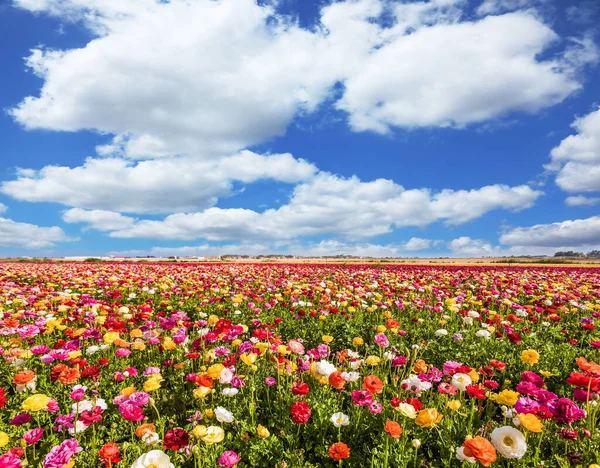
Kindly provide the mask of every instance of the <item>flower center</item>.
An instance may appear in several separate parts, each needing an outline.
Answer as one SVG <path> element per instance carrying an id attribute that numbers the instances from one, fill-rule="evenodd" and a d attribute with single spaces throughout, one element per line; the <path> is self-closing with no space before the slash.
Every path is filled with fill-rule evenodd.
<path id="1" fill-rule="evenodd" d="M 503 439 L 503 444 L 507 446 L 512 447 L 514 446 L 514 440 L 509 436 L 505 436 Z"/>

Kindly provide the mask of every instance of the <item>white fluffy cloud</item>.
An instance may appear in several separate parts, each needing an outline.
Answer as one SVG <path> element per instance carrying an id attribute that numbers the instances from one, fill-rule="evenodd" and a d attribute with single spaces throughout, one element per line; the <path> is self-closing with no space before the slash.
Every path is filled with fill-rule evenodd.
<path id="1" fill-rule="evenodd" d="M 600 197 L 596 197 L 574 196 L 570 196 L 565 199 L 565 204 L 569 206 L 593 206 L 600 203 Z"/>
<path id="2" fill-rule="evenodd" d="M 562 140 L 560 144 L 551 151 L 551 164 L 547 166 L 548 169 L 558 171 L 556 181 L 559 187 L 568 192 L 587 192 L 600 191 L 600 108 L 582 117 L 578 117 L 571 126 L 576 130 L 576 134 L 571 135 Z"/>
<path id="3" fill-rule="evenodd" d="M 248 209 L 223 209 L 215 207 L 199 212 L 173 214 L 160 221 L 128 219 L 129 226 L 110 231 L 110 236 L 126 238 L 180 239 L 235 240 L 260 239 L 282 240 L 321 235 L 333 234 L 350 239 L 363 239 L 391 232 L 393 227 L 424 226 L 439 221 L 444 221 L 449 224 L 461 224 L 477 218 L 495 209 L 505 209 L 515 211 L 530 207 L 542 193 L 527 186 L 510 187 L 502 185 L 488 186 L 468 191 L 443 190 L 436 193 L 426 189 L 406 189 L 390 180 L 380 179 L 365 183 L 354 177 L 346 179 L 325 173 L 320 173 L 312 179 L 296 186 L 288 203 L 278 208 L 259 212 Z M 417 250 L 429 247 L 428 240 L 415 238 L 408 241 L 408 250 Z M 93 215 L 79 215 L 79 220 L 93 225 Z"/>
<path id="4" fill-rule="evenodd" d="M 103 155 L 114 153 L 140 159 L 178 154 L 218 154 L 235 151 L 284 133 L 289 122 L 299 113 L 313 111 L 330 97 L 334 84 L 343 83 L 343 94 L 335 106 L 348 113 L 352 129 L 385 132 L 394 127 L 461 126 L 502 116 L 509 111 L 534 112 L 562 101 L 581 87 L 580 66 L 596 59 L 594 43 L 579 40 L 548 60 L 539 57 L 560 38 L 532 12 L 520 11 L 466 21 L 466 3 L 460 0 L 433 0 L 429 2 L 393 3 L 382 0 L 337 1 L 322 8 L 318 25 L 308 31 L 268 6 L 260 6 L 253 0 L 188 1 L 126 0 L 14 0 L 22 8 L 83 22 L 97 36 L 82 48 L 68 50 L 34 49 L 26 62 L 44 81 L 39 96 L 29 96 L 10 111 L 16 120 L 26 127 L 70 131 L 91 129 L 115 135 L 113 142 L 98 148 Z M 382 27 L 384 16 L 393 22 Z"/>
<path id="5" fill-rule="evenodd" d="M 513 246 L 528 246 L 551 247 L 556 248 L 566 246 L 581 248 L 592 247 L 600 244 L 600 216 L 596 216 L 585 219 L 570 220 L 548 224 L 541 224 L 528 227 L 522 227 L 516 228 L 504 234 L 500 238 L 500 243 Z"/>
<path id="6" fill-rule="evenodd" d="M 81 166 L 72 168 L 64 166 L 47 166 L 38 171 L 20 170 L 17 180 L 4 182 L 0 189 L 5 194 L 20 200 L 32 202 L 56 202 L 79 208 L 137 213 L 170 213 L 180 211 L 197 211 L 213 206 L 220 197 L 231 195 L 234 182 L 249 183 L 264 179 L 268 179 L 288 183 L 294 183 L 309 179 L 317 170 L 315 166 L 301 159 L 296 159 L 289 154 L 259 155 L 246 150 L 234 155 L 218 159 L 205 160 L 183 157 L 133 162 L 118 158 L 90 158 Z"/>
<path id="7" fill-rule="evenodd" d="M 64 231 L 59 227 L 43 227 L 36 225 L 27 223 L 17 222 L 7 218 L 0 217 L 0 247 L 31 249 L 38 249 L 52 247 L 57 243 L 73 241 L 77 240 L 66 235 Z M 0 213 L 7 208 L 2 209 L 3 205 L 0 204 Z"/>

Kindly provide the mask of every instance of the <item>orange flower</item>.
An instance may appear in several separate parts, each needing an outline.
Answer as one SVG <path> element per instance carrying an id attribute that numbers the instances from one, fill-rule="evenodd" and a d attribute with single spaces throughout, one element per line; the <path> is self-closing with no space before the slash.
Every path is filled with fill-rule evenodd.
<path id="1" fill-rule="evenodd" d="M 329 449 L 329 455 L 333 460 L 338 461 L 342 459 L 347 459 L 350 455 L 350 451 L 349 447 L 345 444 L 341 442 L 338 442 L 331 445 Z"/>
<path id="2" fill-rule="evenodd" d="M 80 375 L 79 371 L 75 368 L 66 368 L 59 374 L 58 379 L 62 384 L 66 385 L 70 385 L 75 383 L 79 379 Z"/>
<path id="3" fill-rule="evenodd" d="M 128 348 L 132 345 L 130 343 L 126 341 L 119 338 L 118 338 L 112 343 L 116 346 L 122 348 Z"/>
<path id="4" fill-rule="evenodd" d="M 54 382 L 58 379 L 60 374 L 66 369 L 68 369 L 68 365 L 67 367 L 66 365 L 61 363 L 62 364 L 58 364 L 51 369 L 50 374 L 51 380 Z"/>
<path id="5" fill-rule="evenodd" d="M 475 457 L 483 466 L 488 467 L 497 459 L 496 451 L 493 445 L 485 438 L 478 436 L 477 437 L 465 440 L 463 446 L 465 455 L 469 457 Z"/>
<path id="6" fill-rule="evenodd" d="M 25 371 L 21 371 L 16 374 L 13 380 L 16 385 L 22 386 L 26 385 L 34 380 L 36 376 L 34 372 L 30 370 L 23 370 Z"/>
<path id="7" fill-rule="evenodd" d="M 214 379 L 207 375 L 208 374 L 204 374 L 197 377 L 196 382 L 199 386 L 201 386 L 209 388 L 213 388 L 214 384 Z"/>
<path id="8" fill-rule="evenodd" d="M 420 359 L 415 363 L 415 364 L 413 368 L 414 372 L 419 373 L 426 373 L 427 371 L 427 364 L 424 360 Z"/>
<path id="9" fill-rule="evenodd" d="M 137 429 L 136 428 L 135 435 L 141 438 L 142 437 L 147 433 L 150 432 L 156 432 L 156 427 L 154 424 L 150 423 L 140 425 Z"/>
<path id="10" fill-rule="evenodd" d="M 576 361 L 581 370 L 592 373 L 599 374 L 600 374 L 600 365 L 595 363 L 592 361 L 588 361 L 584 358 L 582 357 L 578 357 L 580 358 L 576 358 Z"/>
<path id="11" fill-rule="evenodd" d="M 342 373 L 338 371 L 336 371 L 329 375 L 329 382 L 330 386 L 338 390 L 343 390 L 345 383 L 344 379 L 342 377 Z"/>
<path id="12" fill-rule="evenodd" d="M 399 438 L 403 431 L 401 427 L 398 423 L 394 421 L 388 420 L 385 425 L 384 429 L 389 435 L 395 439 Z"/>
<path id="13" fill-rule="evenodd" d="M 377 376 L 373 375 L 369 375 L 364 378 L 362 388 L 368 391 L 372 394 L 381 393 L 383 389 L 383 384 L 381 380 Z"/>

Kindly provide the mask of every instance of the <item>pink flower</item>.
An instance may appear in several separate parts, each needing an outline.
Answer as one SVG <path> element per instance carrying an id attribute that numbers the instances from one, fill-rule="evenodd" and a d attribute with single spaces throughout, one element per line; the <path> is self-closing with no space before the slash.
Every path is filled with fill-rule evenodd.
<path id="1" fill-rule="evenodd" d="M 58 402 L 54 399 L 52 398 L 47 405 L 45 410 L 44 411 L 51 413 L 55 413 L 59 411 L 60 408 L 59 407 Z"/>
<path id="2" fill-rule="evenodd" d="M 82 400 L 85 394 L 85 389 L 81 387 L 75 389 L 71 392 L 70 397 L 73 401 L 77 401 L 77 402 Z"/>
<path id="3" fill-rule="evenodd" d="M 41 438 L 43 434 L 43 428 L 36 428 L 28 431 L 23 435 L 23 440 L 29 445 L 31 445 L 37 443 Z"/>
<path id="4" fill-rule="evenodd" d="M 382 405 L 378 402 L 374 400 L 369 404 L 369 409 L 371 413 L 376 414 L 377 414 L 381 413 L 383 409 Z"/>
<path id="5" fill-rule="evenodd" d="M 119 406 L 119 411 L 121 415 L 127 420 L 141 422 L 144 418 L 143 408 L 127 403 L 125 403 Z"/>
<path id="6" fill-rule="evenodd" d="M 236 465 L 240 460 L 240 458 L 237 454 L 236 452 L 229 450 L 223 453 L 220 457 L 218 462 L 220 466 L 225 467 L 232 467 Z"/>
<path id="7" fill-rule="evenodd" d="M 265 379 L 265 383 L 269 386 L 273 386 L 276 385 L 276 379 L 272 377 L 268 377 Z"/>
<path id="8" fill-rule="evenodd" d="M 374 340 L 377 345 L 383 348 L 387 348 L 389 345 L 389 341 L 386 335 L 382 333 L 375 335 Z"/>
<path id="9" fill-rule="evenodd" d="M 371 393 L 365 390 L 354 390 L 352 393 L 352 397 L 353 403 L 359 406 L 366 406 L 370 405 L 373 400 Z"/>
<path id="10" fill-rule="evenodd" d="M 462 363 L 457 362 L 453 361 L 448 361 L 444 363 L 443 367 L 443 371 L 445 375 L 447 375 L 451 376 L 455 374 L 457 368 L 462 366 Z"/>
<path id="11" fill-rule="evenodd" d="M 568 424 L 572 424 L 573 422 L 586 417 L 587 414 L 585 410 L 580 409 L 574 402 L 567 398 L 560 398 L 550 409 L 556 422 L 563 422 Z"/>
<path id="12" fill-rule="evenodd" d="M 128 357 L 131 353 L 132 352 L 128 349 L 124 348 L 120 348 L 115 351 L 115 355 L 117 358 Z"/>
<path id="13" fill-rule="evenodd" d="M 305 351 L 303 344 L 296 340 L 290 340 L 288 343 L 288 350 L 299 355 L 303 355 Z"/>
<path id="14" fill-rule="evenodd" d="M 21 461 L 17 455 L 11 453 L 7 453 L 1 456 L 0 457 L 0 467 L 5 468 L 22 468 Z"/>
<path id="15" fill-rule="evenodd" d="M 83 450 L 79 445 L 77 439 L 69 439 L 62 442 L 60 445 L 53 447 L 43 460 L 43 468 L 64 468 L 70 461 L 74 454 L 81 452 Z"/>

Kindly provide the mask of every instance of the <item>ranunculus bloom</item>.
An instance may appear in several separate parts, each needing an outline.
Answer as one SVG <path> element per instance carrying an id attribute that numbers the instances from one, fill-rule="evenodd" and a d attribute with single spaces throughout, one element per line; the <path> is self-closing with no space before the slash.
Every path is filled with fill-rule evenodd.
<path id="1" fill-rule="evenodd" d="M 119 413 L 126 419 L 132 421 L 142 421 L 144 418 L 144 413 L 142 408 L 128 403 L 125 403 L 119 406 Z"/>
<path id="2" fill-rule="evenodd" d="M 23 440 L 29 445 L 31 445 L 37 443 L 41 438 L 43 434 L 44 429 L 42 428 L 37 428 L 27 431 L 23 436 Z"/>
<path id="3" fill-rule="evenodd" d="M 510 459 L 519 459 L 523 457 L 527 450 L 527 444 L 523 435 L 519 430 L 509 426 L 502 426 L 504 427 L 494 429 L 490 436 L 492 443 L 498 452 L 500 452 L 503 457 Z"/>
<path id="4" fill-rule="evenodd" d="M 331 445 L 329 449 L 329 455 L 333 460 L 338 461 L 342 459 L 347 459 L 350 455 L 350 451 L 349 447 L 345 444 L 341 442 L 338 442 Z"/>
<path id="5" fill-rule="evenodd" d="M 298 424 L 305 424 L 310 418 L 312 413 L 310 407 L 307 402 L 302 401 L 294 403 L 290 409 L 290 413 L 291 413 L 293 421 Z"/>
<path id="6" fill-rule="evenodd" d="M 140 456 L 134 463 L 130 468 L 174 468 L 174 465 L 170 461 L 169 456 L 161 450 L 153 450 L 149 452 Z"/>
<path id="7" fill-rule="evenodd" d="M 383 384 L 381 380 L 377 376 L 373 375 L 369 375 L 363 379 L 363 383 L 362 388 L 368 391 L 373 395 L 379 393 L 383 392 Z"/>
<path id="8" fill-rule="evenodd" d="M 389 420 L 385 423 L 384 429 L 389 435 L 395 439 L 398 439 L 402 433 L 402 428 L 397 422 Z"/>
<path id="9" fill-rule="evenodd" d="M 237 454 L 236 452 L 229 450 L 223 453 L 220 457 L 218 462 L 220 466 L 225 467 L 232 467 L 236 465 L 240 460 L 240 458 Z"/>
<path id="10" fill-rule="evenodd" d="M 345 381 L 342 376 L 342 373 L 338 371 L 334 371 L 329 377 L 329 385 L 334 388 L 338 390 L 342 390 L 344 389 Z"/>
<path id="11" fill-rule="evenodd" d="M 98 453 L 101 459 L 105 466 L 110 467 L 122 460 L 120 457 L 120 452 L 117 444 L 113 442 L 105 444 L 99 451 Z"/>
<path id="12" fill-rule="evenodd" d="M 480 462 L 484 467 L 488 467 L 497 459 L 496 450 L 492 444 L 486 439 L 477 435 L 476 437 L 465 440 L 463 447 L 464 454 L 465 456 L 474 458 Z"/>
<path id="13" fill-rule="evenodd" d="M 433 408 L 430 408 L 419 411 L 415 420 L 415 422 L 418 426 L 426 428 L 432 427 L 439 422 L 440 422 L 443 416 L 439 413 L 437 409 Z"/>
<path id="14" fill-rule="evenodd" d="M 62 442 L 60 445 L 53 447 L 43 460 L 43 468 L 63 468 L 67 466 L 75 454 L 81 452 L 83 449 L 79 445 L 77 439 L 69 439 Z"/>
<path id="15" fill-rule="evenodd" d="M 189 437 L 188 433 L 184 430 L 180 428 L 177 428 L 170 430 L 166 433 L 163 441 L 165 448 L 175 450 L 189 446 Z"/>

